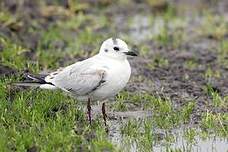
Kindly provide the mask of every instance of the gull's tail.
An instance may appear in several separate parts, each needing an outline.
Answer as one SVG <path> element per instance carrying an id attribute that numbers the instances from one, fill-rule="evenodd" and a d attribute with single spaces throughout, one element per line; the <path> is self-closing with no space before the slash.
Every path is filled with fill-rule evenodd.
<path id="1" fill-rule="evenodd" d="M 56 89 L 55 85 L 49 82 L 46 82 L 45 80 L 45 76 L 35 76 L 30 74 L 26 74 L 26 76 L 25 74 L 26 80 L 22 82 L 18 82 L 12 84 L 14 85 L 19 86 L 37 87 L 44 89 Z"/>

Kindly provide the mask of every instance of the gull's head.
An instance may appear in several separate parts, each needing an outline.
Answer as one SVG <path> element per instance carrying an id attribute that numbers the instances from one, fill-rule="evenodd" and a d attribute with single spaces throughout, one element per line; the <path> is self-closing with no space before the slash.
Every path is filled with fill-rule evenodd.
<path id="1" fill-rule="evenodd" d="M 99 54 L 101 54 L 101 55 L 113 58 L 120 59 L 126 59 L 128 55 L 129 56 L 137 56 L 137 54 L 129 49 L 127 44 L 122 40 L 117 38 L 110 38 L 106 40 L 102 43 Z"/>

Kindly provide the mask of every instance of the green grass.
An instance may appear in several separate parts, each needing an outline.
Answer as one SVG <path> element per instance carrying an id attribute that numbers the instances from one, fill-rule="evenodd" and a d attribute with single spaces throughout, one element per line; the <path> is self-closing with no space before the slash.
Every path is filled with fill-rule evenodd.
<path id="1" fill-rule="evenodd" d="M 33 146 L 37 147 L 43 151 L 62 151 L 77 150 L 81 149 L 88 150 L 94 149 L 95 151 L 115 149 L 115 147 L 108 141 L 106 133 L 100 122 L 98 120 L 91 128 L 88 123 L 85 115 L 82 109 L 82 105 L 75 100 L 62 94 L 60 91 L 54 92 L 50 91 L 24 90 L 16 94 L 11 90 L 6 91 L 6 82 L 1 79 L 1 94 L 0 98 L 1 102 L 0 113 L 1 113 L 0 126 L 1 140 L 0 147 L 1 151 L 9 151 L 15 149 L 18 151 L 25 151 Z M 9 102 L 9 96 L 14 99 Z"/>
<path id="2" fill-rule="evenodd" d="M 192 128 L 190 128 L 186 129 L 186 131 L 184 133 L 184 138 L 188 141 L 193 144 L 197 142 L 196 141 L 195 137 L 197 136 L 197 132 L 196 129 Z"/>
<path id="3" fill-rule="evenodd" d="M 219 45 L 218 48 L 218 62 L 223 66 L 226 68 L 228 68 L 228 60 L 227 62 L 228 54 L 228 41 L 226 40 L 221 40 L 221 42 L 217 45 Z"/>
<path id="4" fill-rule="evenodd" d="M 228 97 L 226 94 L 223 98 L 219 93 L 219 92 L 213 89 L 213 88 L 209 83 L 205 88 L 205 92 L 207 93 L 210 98 L 212 98 L 212 105 L 216 107 L 227 107 L 228 105 Z"/>
<path id="5" fill-rule="evenodd" d="M 227 113 L 223 113 L 213 114 L 212 112 L 208 111 L 207 112 L 203 114 L 201 123 L 201 127 L 203 131 L 207 133 L 208 137 L 211 133 L 213 133 L 222 137 L 227 137 L 228 135 L 228 128 L 227 123 L 228 119 L 228 115 Z"/>
<path id="6" fill-rule="evenodd" d="M 199 64 L 197 63 L 198 62 L 193 59 L 188 59 L 190 60 L 185 61 L 184 66 L 186 68 L 192 70 L 198 67 Z"/>
<path id="7" fill-rule="evenodd" d="M 2 151 L 7 151 L 15 148 L 19 151 L 25 151 L 33 146 L 44 151 L 49 151 L 54 149 L 58 151 L 64 150 L 80 150 L 78 149 L 100 151 L 105 150 L 118 151 L 121 145 L 117 147 L 109 140 L 104 128 L 103 124 L 100 118 L 94 120 L 93 125 L 89 126 L 86 116 L 82 109 L 83 105 L 69 97 L 59 91 L 55 92 L 50 91 L 28 90 L 23 90 L 15 94 L 13 90 L 6 89 L 6 82 L 11 81 L 2 79 L 0 91 L 1 91 L 1 106 L 0 111 L 1 115 L 1 119 L 0 123 L 1 127 L 1 144 Z M 160 129 L 166 133 L 164 139 L 168 148 L 172 142 L 176 142 L 174 136 L 170 131 L 188 123 L 195 107 L 195 102 L 191 101 L 187 103 L 180 109 L 175 109 L 169 99 L 165 99 L 147 94 L 141 94 L 131 95 L 126 92 L 122 92 L 117 99 L 117 103 L 114 105 L 126 105 L 126 103 L 142 107 L 143 109 L 152 111 L 152 117 L 141 119 L 132 119 L 121 125 L 121 132 L 125 146 L 131 146 L 132 143 L 136 144 L 138 150 L 152 150 L 155 143 L 159 142 L 159 137 L 155 130 Z M 225 123 L 227 120 L 227 114 L 215 115 L 208 112 L 202 118 L 201 126 L 204 131 L 212 131 L 220 135 L 227 136 L 227 127 Z M 194 141 L 194 137 L 196 133 L 194 130 L 187 130 L 184 135 L 187 140 L 191 143 Z M 114 109 L 123 111 L 127 109 L 118 106 L 114 106 Z"/>
<path id="8" fill-rule="evenodd" d="M 162 55 L 157 54 L 159 55 L 154 55 L 154 56 L 150 61 L 147 66 L 151 69 L 158 68 L 160 68 L 167 67 L 169 63 L 168 59 L 165 59 L 167 58 L 160 56 Z"/>
<path id="9" fill-rule="evenodd" d="M 212 68 L 211 67 L 207 68 L 207 70 L 205 71 L 205 75 L 204 75 L 206 79 L 210 80 L 212 78 L 220 78 L 221 76 L 221 72 L 218 70 L 212 70 Z"/>
<path id="10" fill-rule="evenodd" d="M 18 68 L 16 69 L 22 68 L 27 64 L 24 62 L 21 63 L 21 61 L 25 59 L 23 55 L 22 55 L 25 50 L 21 47 L 15 44 L 11 43 L 7 40 L 3 38 L 0 39 L 0 40 L 3 45 L 4 49 L 1 53 L 1 61 L 5 63 L 5 64 L 10 66 L 11 67 Z"/>
<path id="11" fill-rule="evenodd" d="M 223 16 L 214 15 L 210 12 L 206 12 L 205 11 L 204 16 L 202 23 L 200 27 L 199 33 L 204 36 L 210 36 L 215 39 L 220 40 L 222 40 L 227 32 L 227 27 L 225 19 Z"/>

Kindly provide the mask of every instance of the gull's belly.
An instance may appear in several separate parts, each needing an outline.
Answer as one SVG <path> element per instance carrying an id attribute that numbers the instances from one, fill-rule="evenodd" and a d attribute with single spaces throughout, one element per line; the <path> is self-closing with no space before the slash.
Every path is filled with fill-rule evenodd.
<path id="1" fill-rule="evenodd" d="M 106 82 L 100 87 L 92 93 L 92 98 L 94 98 L 96 100 L 101 100 L 114 96 L 120 91 L 124 88 L 129 80 L 131 74 L 131 70 L 129 64 L 127 64 L 124 69 L 123 67 L 122 67 L 114 69 L 115 70 L 110 70 L 110 71 L 107 75 L 106 79 L 105 80 Z"/>

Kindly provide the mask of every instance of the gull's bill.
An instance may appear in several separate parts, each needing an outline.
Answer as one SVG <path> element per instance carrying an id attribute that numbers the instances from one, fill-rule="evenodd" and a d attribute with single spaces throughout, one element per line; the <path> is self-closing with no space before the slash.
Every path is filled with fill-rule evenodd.
<path id="1" fill-rule="evenodd" d="M 129 52 L 124 52 L 126 55 L 131 56 L 139 56 L 133 51 L 127 51 Z"/>

